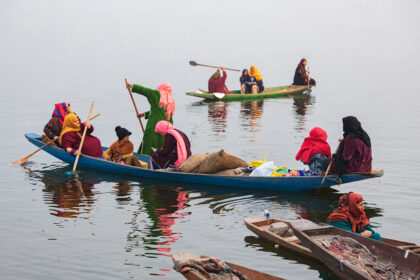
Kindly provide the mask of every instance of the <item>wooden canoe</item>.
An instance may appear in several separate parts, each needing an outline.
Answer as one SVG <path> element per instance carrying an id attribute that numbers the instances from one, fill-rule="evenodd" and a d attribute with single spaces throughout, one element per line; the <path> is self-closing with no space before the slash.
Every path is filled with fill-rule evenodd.
<path id="1" fill-rule="evenodd" d="M 307 229 L 300 229 L 292 226 L 295 233 L 305 246 L 309 248 L 317 258 L 341 279 L 363 279 L 367 280 L 372 278 L 364 271 L 368 268 L 359 261 L 355 266 L 346 261 L 320 244 L 321 240 L 331 236 L 349 237 L 366 247 L 376 258 L 375 263 L 379 263 L 388 264 L 393 266 L 406 275 L 415 277 L 410 279 L 420 279 L 420 255 L 409 250 L 405 250 L 397 247 L 352 233 L 335 227 L 329 226 L 321 228 Z"/>
<path id="2" fill-rule="evenodd" d="M 173 170 L 153 170 L 124 165 L 88 156 L 81 155 L 78 163 L 78 167 L 94 170 L 101 172 L 152 179 L 169 182 L 176 182 L 193 184 L 217 186 L 235 188 L 262 189 L 268 190 L 296 192 L 305 191 L 319 188 L 322 180 L 322 176 L 302 176 L 286 177 L 232 176 L 176 172 Z M 75 157 L 69 154 L 60 147 L 52 146 L 46 146 L 43 150 L 53 156 L 71 165 L 74 163 Z M 383 170 L 379 170 L 368 174 L 360 174 L 354 173 L 342 175 L 342 182 L 346 183 L 373 178 L 380 177 L 384 174 Z M 24 136 L 35 146 L 40 147 L 45 144 L 40 135 L 33 133 L 29 133 Z M 322 187 L 327 187 L 338 184 L 337 175 L 328 175 L 326 180 Z M 144 162 L 150 162 L 150 157 L 145 155 L 141 155 L 134 153 L 134 155 Z M 108 148 L 103 147 L 104 151 Z"/>
<path id="3" fill-rule="evenodd" d="M 284 238 L 270 231 L 270 225 L 279 222 L 283 222 L 295 228 L 299 228 L 300 230 L 330 227 L 329 225 L 319 225 L 310 221 L 305 219 L 301 219 L 286 221 L 276 219 L 259 217 L 251 217 L 243 219 L 247 228 L 255 234 L 262 238 L 277 244 L 283 248 L 295 253 L 309 258 L 316 261 L 320 260 L 313 254 L 311 250 L 302 243 L 300 239 L 295 236 Z M 413 243 L 402 241 L 386 238 L 382 238 L 382 242 L 405 250 L 409 250 L 420 255 L 420 246 Z"/>
<path id="4" fill-rule="evenodd" d="M 240 90 L 232 91 L 232 94 L 226 94 L 221 98 L 219 98 L 212 93 L 208 93 L 204 91 L 192 92 L 186 92 L 186 95 L 198 97 L 203 98 L 207 100 L 235 101 L 255 100 L 259 100 L 267 98 L 274 98 L 283 96 L 287 96 L 299 94 L 304 92 L 309 88 L 306 86 L 300 86 L 290 85 L 288 86 L 282 86 L 266 88 L 262 93 L 254 94 L 240 94 Z"/>
<path id="5" fill-rule="evenodd" d="M 231 268 L 236 270 L 251 280 L 285 280 L 282 278 L 265 273 L 245 267 L 233 263 L 227 262 L 223 262 Z M 181 269 L 179 263 L 187 262 L 193 260 L 205 264 L 209 262 L 210 258 L 206 256 L 199 256 L 194 254 L 188 253 L 177 253 L 171 256 L 174 263 L 174 269 L 177 271 Z M 191 280 L 206 280 L 210 279 L 205 272 L 201 272 L 197 269 L 187 268 L 183 268 L 180 272 L 186 279 Z"/>

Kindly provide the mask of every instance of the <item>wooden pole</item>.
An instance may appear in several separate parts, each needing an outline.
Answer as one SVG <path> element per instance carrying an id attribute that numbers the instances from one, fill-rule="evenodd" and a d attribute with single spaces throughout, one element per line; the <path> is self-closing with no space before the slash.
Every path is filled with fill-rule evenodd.
<path id="1" fill-rule="evenodd" d="M 130 88 L 128 87 L 128 83 L 126 78 L 125 80 L 127 89 L 128 89 L 130 96 L 136 112 L 138 120 L 139 120 L 141 128 L 144 134 L 144 127 L 141 120 L 141 117 L 139 117 L 139 113 L 135 102 Z"/>

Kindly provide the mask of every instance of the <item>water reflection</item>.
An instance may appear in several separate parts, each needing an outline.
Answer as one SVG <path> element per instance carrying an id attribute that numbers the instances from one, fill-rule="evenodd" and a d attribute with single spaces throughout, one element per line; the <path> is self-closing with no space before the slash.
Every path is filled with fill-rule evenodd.
<path id="1" fill-rule="evenodd" d="M 261 101 L 251 101 L 241 102 L 241 106 L 240 115 L 243 117 L 241 118 L 242 124 L 240 124 L 244 127 L 249 127 L 249 131 L 253 133 L 255 133 L 260 132 L 261 128 L 261 117 L 262 119 L 264 100 L 259 100 Z"/>
<path id="2" fill-rule="evenodd" d="M 311 108 L 312 106 L 315 102 L 315 97 L 312 95 L 300 94 L 298 95 L 294 95 L 293 98 L 293 107 L 295 112 L 296 120 L 296 125 L 295 129 L 299 131 L 304 130 L 305 126 L 306 115 Z"/>
<path id="3" fill-rule="evenodd" d="M 208 103 L 208 119 L 210 123 L 212 126 L 212 130 L 217 133 L 224 132 L 226 132 L 227 122 L 227 109 L 229 105 L 230 104 L 222 101 L 216 101 L 218 102 L 214 102 Z"/>

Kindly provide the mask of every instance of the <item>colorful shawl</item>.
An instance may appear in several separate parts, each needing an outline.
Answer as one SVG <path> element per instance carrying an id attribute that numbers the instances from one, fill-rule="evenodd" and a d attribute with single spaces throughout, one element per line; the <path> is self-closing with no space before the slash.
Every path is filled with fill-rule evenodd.
<path id="1" fill-rule="evenodd" d="M 66 115 L 67 107 L 71 105 L 63 101 L 63 103 L 59 103 L 55 104 L 55 108 L 53 112 L 52 117 L 57 119 L 59 120 L 61 125 L 63 125 L 64 119 Z"/>
<path id="2" fill-rule="evenodd" d="M 328 137 L 327 133 L 322 129 L 318 127 L 314 127 L 310 132 L 309 137 L 306 137 L 299 151 L 296 156 L 296 160 L 303 160 L 304 163 L 309 163 L 310 159 L 314 154 L 318 153 L 326 155 L 329 159 L 331 156 L 331 149 L 329 145 L 326 141 Z"/>
<path id="3" fill-rule="evenodd" d="M 172 88 L 170 84 L 168 83 L 161 83 L 156 89 L 160 92 L 160 96 L 159 107 L 165 109 L 166 113 L 167 120 L 170 120 L 170 117 L 174 115 L 175 111 L 175 102 L 172 96 Z"/>
<path id="4" fill-rule="evenodd" d="M 175 163 L 176 170 L 177 168 L 178 170 L 178 166 L 187 159 L 188 154 L 187 153 L 186 145 L 182 136 L 174 127 L 172 124 L 167 121 L 159 121 L 156 126 L 155 129 L 156 132 L 161 134 L 165 136 L 168 133 L 174 136 L 177 141 L 177 153 L 178 157 L 176 162 Z"/>
<path id="5" fill-rule="evenodd" d="M 62 132 L 61 133 L 59 137 L 59 142 L 60 146 L 62 143 L 62 139 L 65 134 L 69 132 L 80 132 L 80 124 L 77 124 L 76 121 L 78 120 L 78 116 L 77 115 L 72 113 L 73 114 L 68 114 L 64 119 Z"/>

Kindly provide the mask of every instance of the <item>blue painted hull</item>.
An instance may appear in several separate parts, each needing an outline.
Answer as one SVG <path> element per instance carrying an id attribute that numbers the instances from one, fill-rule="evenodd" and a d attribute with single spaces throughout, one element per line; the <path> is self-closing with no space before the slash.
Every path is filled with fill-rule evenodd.
<path id="1" fill-rule="evenodd" d="M 319 188 L 322 178 L 321 176 L 283 177 L 264 177 L 220 176 L 208 174 L 196 174 L 176 172 L 158 171 L 133 167 L 82 155 L 79 159 L 78 168 L 83 168 L 122 175 L 126 175 L 166 181 L 219 186 L 237 188 L 259 189 L 296 192 L 311 190 Z M 60 148 L 51 146 L 46 146 L 44 151 L 57 158 L 71 165 L 74 163 L 75 157 L 70 155 Z M 343 184 L 382 176 L 383 172 L 373 175 L 351 174 L 347 174 L 342 177 Z M 24 136 L 34 145 L 40 147 L 45 144 L 41 139 L 40 135 L 33 133 L 29 133 Z M 329 175 L 324 183 L 323 188 L 338 184 L 335 175 Z M 149 156 L 135 154 L 141 161 L 149 162 Z"/>

